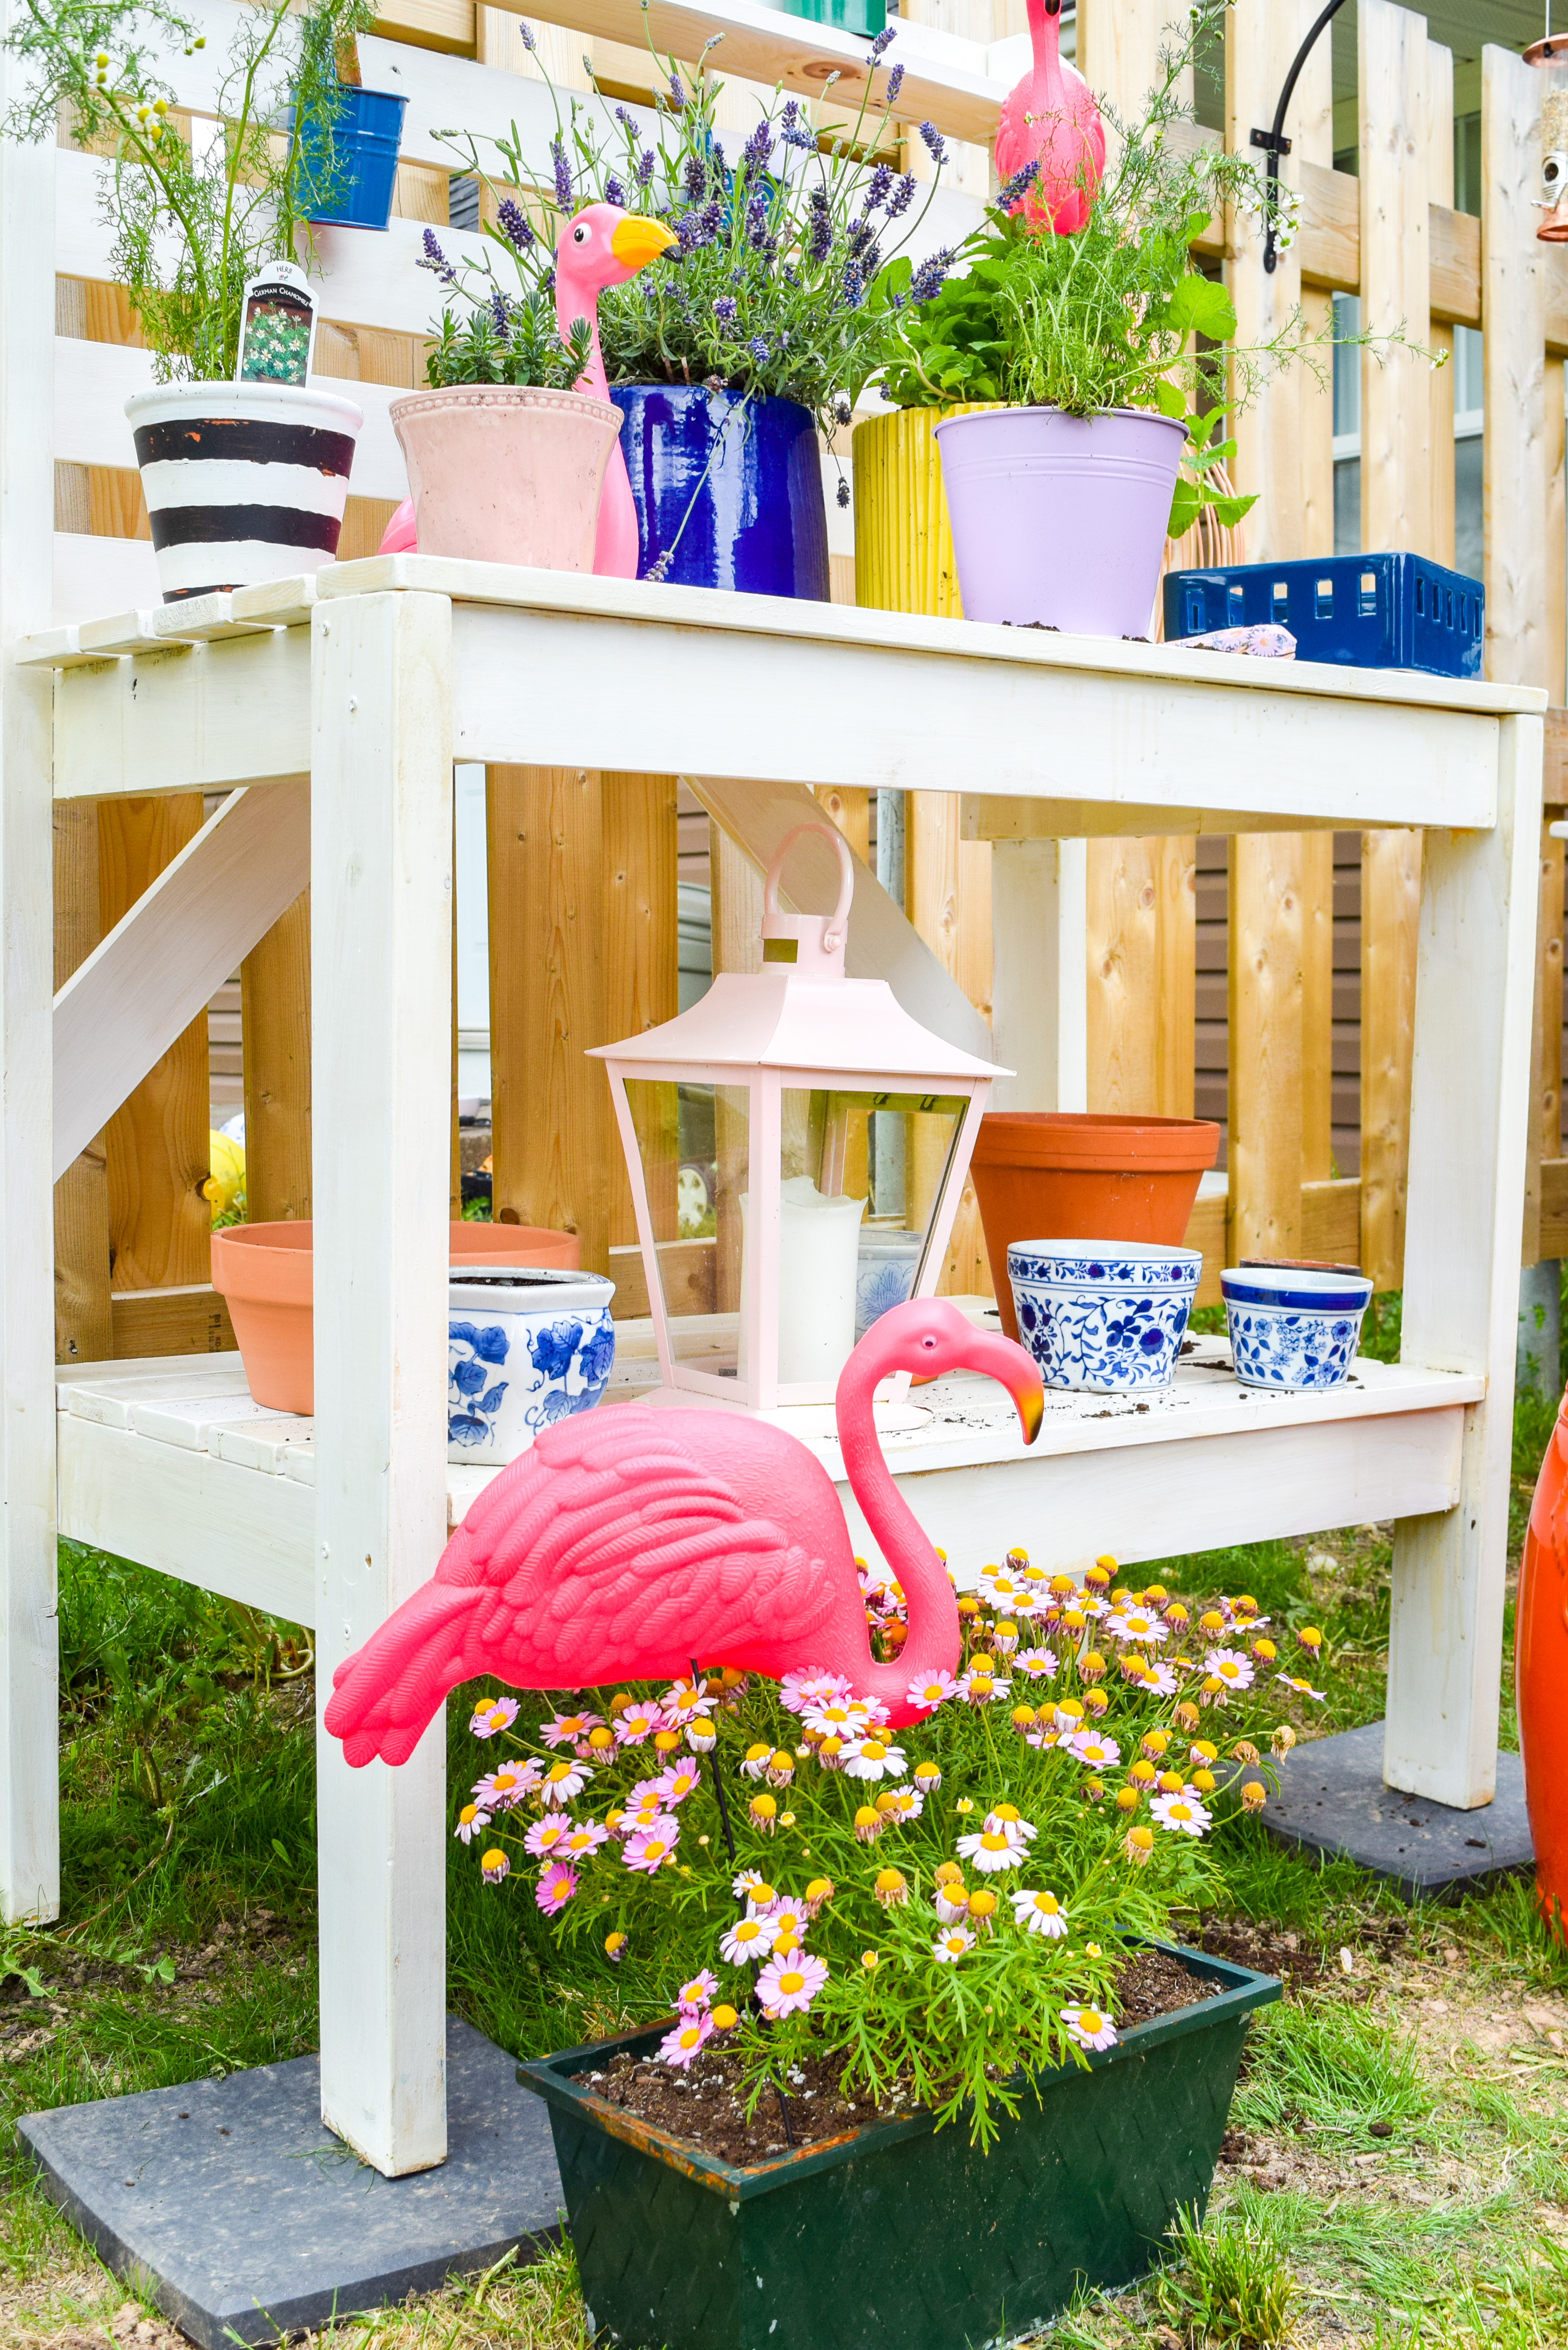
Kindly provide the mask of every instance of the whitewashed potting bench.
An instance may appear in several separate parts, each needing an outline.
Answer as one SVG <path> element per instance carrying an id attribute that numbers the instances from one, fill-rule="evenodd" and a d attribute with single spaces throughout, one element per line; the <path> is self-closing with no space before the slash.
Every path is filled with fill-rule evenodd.
<path id="1" fill-rule="evenodd" d="M 13 1821 L 54 1782 L 53 1725 L 30 1722 L 28 1625 L 48 1610 L 47 1517 L 57 1489 L 60 1531 L 316 1626 L 322 1694 L 334 1665 L 427 1575 L 480 1478 L 444 1461 L 452 764 L 462 760 L 682 773 L 752 818 L 760 851 L 817 785 L 937 791 L 983 775 L 971 825 L 1006 842 L 996 857 L 997 1057 L 1027 1074 L 1056 987 L 1053 841 L 1066 835 L 1426 826 L 1402 1362 L 1324 1397 L 1250 1397 L 1200 1348 L 1166 1402 L 1127 1408 L 1062 1399 L 1027 1455 L 1003 1399 L 977 1381 L 929 1389 L 930 1421 L 893 1441 L 895 1465 L 934 1536 L 973 1563 L 1011 1538 L 1049 1561 L 1108 1547 L 1128 1560 L 1376 1519 L 1397 1518 L 1386 1765 L 1392 1783 L 1460 1806 L 1489 1800 L 1495 1760 L 1545 695 L 1531 690 L 1331 670 L 408 556 L 340 565 L 306 581 L 52 631 L 19 646 L 5 775 L 4 1136 L 9 1545 L 5 1683 Z M 63 1370 L 56 1414 L 47 1339 L 50 1169 L 102 1119 L 113 1062 L 95 1042 L 116 1021 L 159 1051 L 223 957 L 303 876 L 306 787 L 313 899 L 317 1412 L 314 1424 L 269 1418 L 248 1402 L 232 1357 Z M 333 1741 L 319 1744 L 322 2084 L 326 2118 L 384 2172 L 413 2170 L 442 2158 L 444 1762 L 439 1724 L 406 1768 L 348 1773 Z M 75 1023 L 49 1022 L 50 799 L 183 789 L 233 794 L 179 865 L 78 973 Z M 874 958 L 882 910 L 872 887 L 850 957 Z M 801 1430 L 835 1465 L 826 1414 L 806 1414 Z M 625 1329 L 620 1383 L 639 1386 L 639 1333 Z"/>

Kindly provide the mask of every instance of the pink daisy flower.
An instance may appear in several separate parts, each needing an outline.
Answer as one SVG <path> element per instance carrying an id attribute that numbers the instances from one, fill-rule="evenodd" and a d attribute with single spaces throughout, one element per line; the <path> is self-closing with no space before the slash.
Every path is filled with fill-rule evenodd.
<path id="1" fill-rule="evenodd" d="M 1053 1939 L 1064 1938 L 1068 1929 L 1067 1915 L 1053 1893 L 1017 1888 L 1011 1895 L 1015 1922 L 1027 1932 Z"/>
<path id="2" fill-rule="evenodd" d="M 685 2015 L 659 2043 L 659 2055 L 664 2063 L 679 2069 L 687 2069 L 714 2029 L 711 2014 L 705 2012 L 700 2015 Z"/>
<path id="3" fill-rule="evenodd" d="M 670 1727 L 678 1728 L 694 1713 L 706 1713 L 711 1711 L 712 1700 L 702 1685 L 685 1679 L 676 1681 L 665 1694 L 663 1700 L 664 1712 Z"/>
<path id="4" fill-rule="evenodd" d="M 476 1800 L 493 1812 L 500 1812 L 512 1808 L 537 1788 L 540 1779 L 538 1764 L 529 1763 L 513 1766 L 504 1765 L 474 1783 L 472 1792 Z"/>
<path id="5" fill-rule="evenodd" d="M 1068 1750 L 1081 1762 L 1096 1770 L 1115 1769 L 1120 1762 L 1120 1749 L 1117 1742 L 1093 1730 L 1085 1729 L 1074 1735 L 1068 1742 Z"/>
<path id="6" fill-rule="evenodd" d="M 770 1955 L 773 1940 L 772 1929 L 766 1918 L 752 1916 L 736 1921 L 725 1933 L 721 1943 L 721 1955 L 728 1964 L 737 1966 L 757 1962 Z"/>
<path id="7" fill-rule="evenodd" d="M 773 1950 L 777 1952 L 796 1949 L 805 1941 L 809 1920 L 803 1906 L 792 1901 L 779 1901 L 765 1914 L 765 1921 L 773 1930 Z"/>
<path id="8" fill-rule="evenodd" d="M 454 1837 L 467 1845 L 476 1835 L 487 1828 L 491 1823 L 489 1814 L 482 1810 L 476 1804 L 471 1803 L 462 1807 L 454 1831 Z"/>
<path id="9" fill-rule="evenodd" d="M 471 1720 L 470 1730 L 474 1736 L 487 1739 L 510 1727 L 515 1720 L 519 1709 L 518 1700 L 512 1698 L 496 1698 L 480 1700 Z"/>
<path id="10" fill-rule="evenodd" d="M 492 1847 L 482 1854 L 480 1862 L 483 1878 L 488 1883 L 500 1883 L 509 1875 L 511 1864 L 506 1853 L 499 1847 Z"/>
<path id="11" fill-rule="evenodd" d="M 532 1857 L 540 1858 L 547 1856 L 564 1846 L 573 1831 L 574 1825 L 570 1818 L 559 1814 L 545 1816 L 528 1829 L 524 1839 L 524 1849 Z"/>
<path id="12" fill-rule="evenodd" d="M 968 1898 L 961 1886 L 952 1887 L 946 1882 L 937 1884 L 934 1894 L 934 1905 L 940 1920 L 945 1925 L 957 1924 L 968 1916 Z"/>
<path id="13" fill-rule="evenodd" d="M 678 1995 L 678 2005 L 683 2011 L 695 2011 L 707 2008 L 719 1988 L 718 1979 L 711 1970 L 703 1969 L 694 1977 L 680 1986 Z"/>
<path id="14" fill-rule="evenodd" d="M 955 1683 L 955 1693 L 974 1706 L 999 1701 L 1009 1693 L 1012 1685 L 1010 1678 L 988 1674 L 972 1668 Z"/>
<path id="15" fill-rule="evenodd" d="M 609 1840 L 609 1831 L 602 1823 L 591 1818 L 570 1827 L 559 1848 L 564 1855 L 573 1859 L 585 1859 Z"/>
<path id="16" fill-rule="evenodd" d="M 829 1702 L 852 1694 L 852 1684 L 847 1678 L 820 1667 L 787 1673 L 780 1683 L 780 1700 L 792 1714 L 804 1714 L 812 1705 Z"/>
<path id="17" fill-rule="evenodd" d="M 1228 1688 L 1244 1690 L 1251 1686 L 1254 1677 L 1254 1667 L 1251 1659 L 1242 1653 L 1226 1648 L 1214 1648 L 1206 1653 L 1204 1667 L 1205 1672 L 1222 1680 Z"/>
<path id="18" fill-rule="evenodd" d="M 535 1887 L 535 1899 L 538 1907 L 545 1916 L 552 1917 L 558 1913 L 576 1892 L 578 1882 L 575 1870 L 563 1862 L 552 1862 L 541 1873 Z"/>
<path id="19" fill-rule="evenodd" d="M 1062 2009 L 1061 2014 L 1070 2036 L 1081 2045 L 1091 2050 L 1104 2050 L 1116 2043 L 1117 2034 L 1106 2016 L 1099 2010 L 1085 2005 Z"/>
<path id="20" fill-rule="evenodd" d="M 1177 1677 L 1171 1665 L 1163 1661 L 1147 1665 L 1138 1685 L 1147 1692 L 1163 1696 L 1174 1695 L 1178 1687 Z"/>
<path id="21" fill-rule="evenodd" d="M 645 1827 L 640 1827 L 628 1838 L 623 1849 L 623 1858 L 628 1868 L 651 1875 L 671 1859 L 680 1835 L 679 1824 L 672 1818 L 659 1815 Z"/>
<path id="22" fill-rule="evenodd" d="M 1168 1637 L 1168 1627 L 1158 1615 L 1152 1610 L 1127 1608 L 1106 1617 L 1105 1629 L 1113 1637 L 1132 1643 L 1157 1646 Z"/>
<path id="23" fill-rule="evenodd" d="M 932 1957 L 940 1963 L 949 1964 L 957 1962 L 974 1944 L 975 1936 L 969 1929 L 954 1925 L 938 1936 L 931 1946 Z"/>
<path id="24" fill-rule="evenodd" d="M 921 1712 L 930 1712 L 955 1694 L 955 1686 L 952 1675 L 945 1669 L 940 1669 L 932 1674 L 912 1679 L 907 1689 L 907 1702 Z"/>
<path id="25" fill-rule="evenodd" d="M 1013 1660 L 1014 1670 L 1023 1672 L 1032 1679 L 1053 1676 L 1058 1669 L 1058 1660 L 1055 1655 L 1045 1647 L 1035 1647 L 1020 1652 Z"/>
<path id="26" fill-rule="evenodd" d="M 1326 1701 L 1326 1693 L 1314 1689 L 1304 1679 L 1281 1672 L 1275 1676 L 1276 1680 L 1282 1683 L 1299 1695 L 1303 1695 L 1319 1703 Z"/>
<path id="27" fill-rule="evenodd" d="M 1149 1804 L 1150 1814 L 1161 1827 L 1194 1837 L 1200 1837 L 1211 1822 L 1211 1814 L 1196 1798 L 1184 1794 L 1180 1795 L 1162 1795 L 1155 1797 Z"/>
<path id="28" fill-rule="evenodd" d="M 751 1900 L 756 1891 L 768 1886 L 768 1879 L 753 1868 L 741 1871 L 732 1880 L 732 1891 L 735 1898 Z"/>
<path id="29" fill-rule="evenodd" d="M 553 1748 L 576 1744 L 578 1741 L 585 1739 L 592 1729 L 602 1726 L 602 1717 L 590 1711 L 556 1716 L 541 1725 L 539 1734 L 545 1743 Z"/>
<path id="30" fill-rule="evenodd" d="M 907 1823 L 919 1818 L 923 1810 L 924 1794 L 916 1788 L 897 1788 L 889 1791 L 891 1801 L 888 1807 L 891 1817 L 897 1823 Z"/>
<path id="31" fill-rule="evenodd" d="M 627 1794 L 626 1802 L 628 1805 L 636 1806 L 651 1801 L 658 1802 L 659 1795 L 659 1782 L 663 1773 L 653 1776 L 645 1777 L 635 1782 Z"/>
<path id="32" fill-rule="evenodd" d="M 701 1773 L 694 1763 L 681 1762 L 666 1769 L 653 1783 L 653 1792 L 668 1804 L 675 1806 L 681 1803 L 701 1785 Z"/>
<path id="33" fill-rule="evenodd" d="M 756 1990 L 765 2015 L 772 2021 L 807 2009 L 828 1978 L 828 1967 L 822 1959 L 795 1950 L 772 1956 L 756 1979 Z"/>
<path id="34" fill-rule="evenodd" d="M 656 1705 L 637 1703 L 626 1709 L 616 1718 L 613 1726 L 618 1742 L 624 1746 L 640 1744 L 656 1731 L 664 1725 L 663 1711 Z"/>

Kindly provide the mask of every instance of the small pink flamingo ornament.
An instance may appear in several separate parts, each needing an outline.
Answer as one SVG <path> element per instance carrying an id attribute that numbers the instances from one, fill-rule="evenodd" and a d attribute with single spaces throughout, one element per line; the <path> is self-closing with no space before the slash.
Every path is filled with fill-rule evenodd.
<path id="1" fill-rule="evenodd" d="M 624 283 L 678 242 L 664 223 L 599 202 L 578 212 L 561 230 L 556 255 L 556 316 L 563 339 L 576 318 L 587 318 L 592 330 L 589 360 L 575 389 L 607 401 L 607 380 L 600 347 L 597 301 L 601 291 Z M 638 570 L 639 545 L 636 511 L 619 442 L 611 450 L 601 492 L 594 564 L 596 575 L 634 578 Z M 418 551 L 413 503 L 407 499 L 394 511 L 379 547 L 380 554 Z"/>
<path id="2" fill-rule="evenodd" d="M 1086 80 L 1059 55 L 1060 0 L 1027 0 L 1027 18 L 1033 50 L 1033 67 L 1003 100 L 994 148 L 996 172 L 1003 183 L 1013 179 L 1032 162 L 1038 164 L 1036 177 L 1009 209 L 1022 210 L 1031 229 L 1072 234 L 1085 225 L 1105 168 L 1106 136 L 1097 104 Z"/>
<path id="3" fill-rule="evenodd" d="M 1028 1442 L 1038 1433 L 1044 1412 L 1042 1377 L 1027 1353 L 997 1332 L 978 1329 L 949 1301 L 931 1297 L 888 1309 L 854 1349 L 837 1384 L 835 1417 L 853 1494 L 908 1599 L 909 1637 L 896 1662 L 874 1661 L 851 1543 L 832 1480 L 812 1452 L 774 1424 L 734 1411 L 617 1405 L 558 1423 L 492 1482 L 451 1539 L 431 1579 L 337 1669 L 324 1721 L 351 1765 L 406 1762 L 451 1688 L 484 1674 L 519 1688 L 564 1690 L 685 1676 L 693 1659 L 781 1677 L 791 1669 L 836 1670 L 886 1706 L 895 1727 L 918 1718 L 906 1695 L 912 1679 L 958 1666 L 961 1626 L 950 1578 L 889 1473 L 874 1429 L 873 1390 L 890 1373 L 973 1369 L 999 1380 L 1014 1399 Z"/>

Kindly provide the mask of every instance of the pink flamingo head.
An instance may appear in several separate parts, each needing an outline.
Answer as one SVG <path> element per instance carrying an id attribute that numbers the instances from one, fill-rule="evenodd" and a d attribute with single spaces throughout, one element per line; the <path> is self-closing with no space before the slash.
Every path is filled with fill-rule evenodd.
<path id="1" fill-rule="evenodd" d="M 1038 1435 L 1044 1414 L 1044 1388 L 1039 1368 L 1025 1351 L 1001 1333 L 978 1326 L 947 1298 L 930 1297 L 908 1301 L 882 1314 L 856 1347 L 838 1384 L 838 1401 L 853 1409 L 858 1405 L 860 1390 L 902 1369 L 925 1381 L 951 1370 L 967 1369 L 996 1379 L 1013 1399 L 1028 1443 Z"/>
<path id="2" fill-rule="evenodd" d="M 679 241 L 662 222 L 648 216 L 630 214 L 617 205 L 600 202 L 584 207 L 565 224 L 557 239 L 556 252 L 556 304 L 557 322 L 564 337 L 576 318 L 586 318 L 593 330 L 593 354 L 579 388 L 605 396 L 606 383 L 598 346 L 597 304 L 601 292 L 625 283 L 653 260 L 673 248 Z"/>

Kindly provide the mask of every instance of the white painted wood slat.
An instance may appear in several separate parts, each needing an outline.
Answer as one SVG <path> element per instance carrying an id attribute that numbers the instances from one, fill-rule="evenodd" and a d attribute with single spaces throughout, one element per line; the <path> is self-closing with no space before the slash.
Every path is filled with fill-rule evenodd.
<path id="1" fill-rule="evenodd" d="M 57 1180 L 310 880 L 308 789 L 296 785 L 232 794 L 75 972 L 55 1000 L 55 1176 Z"/>

